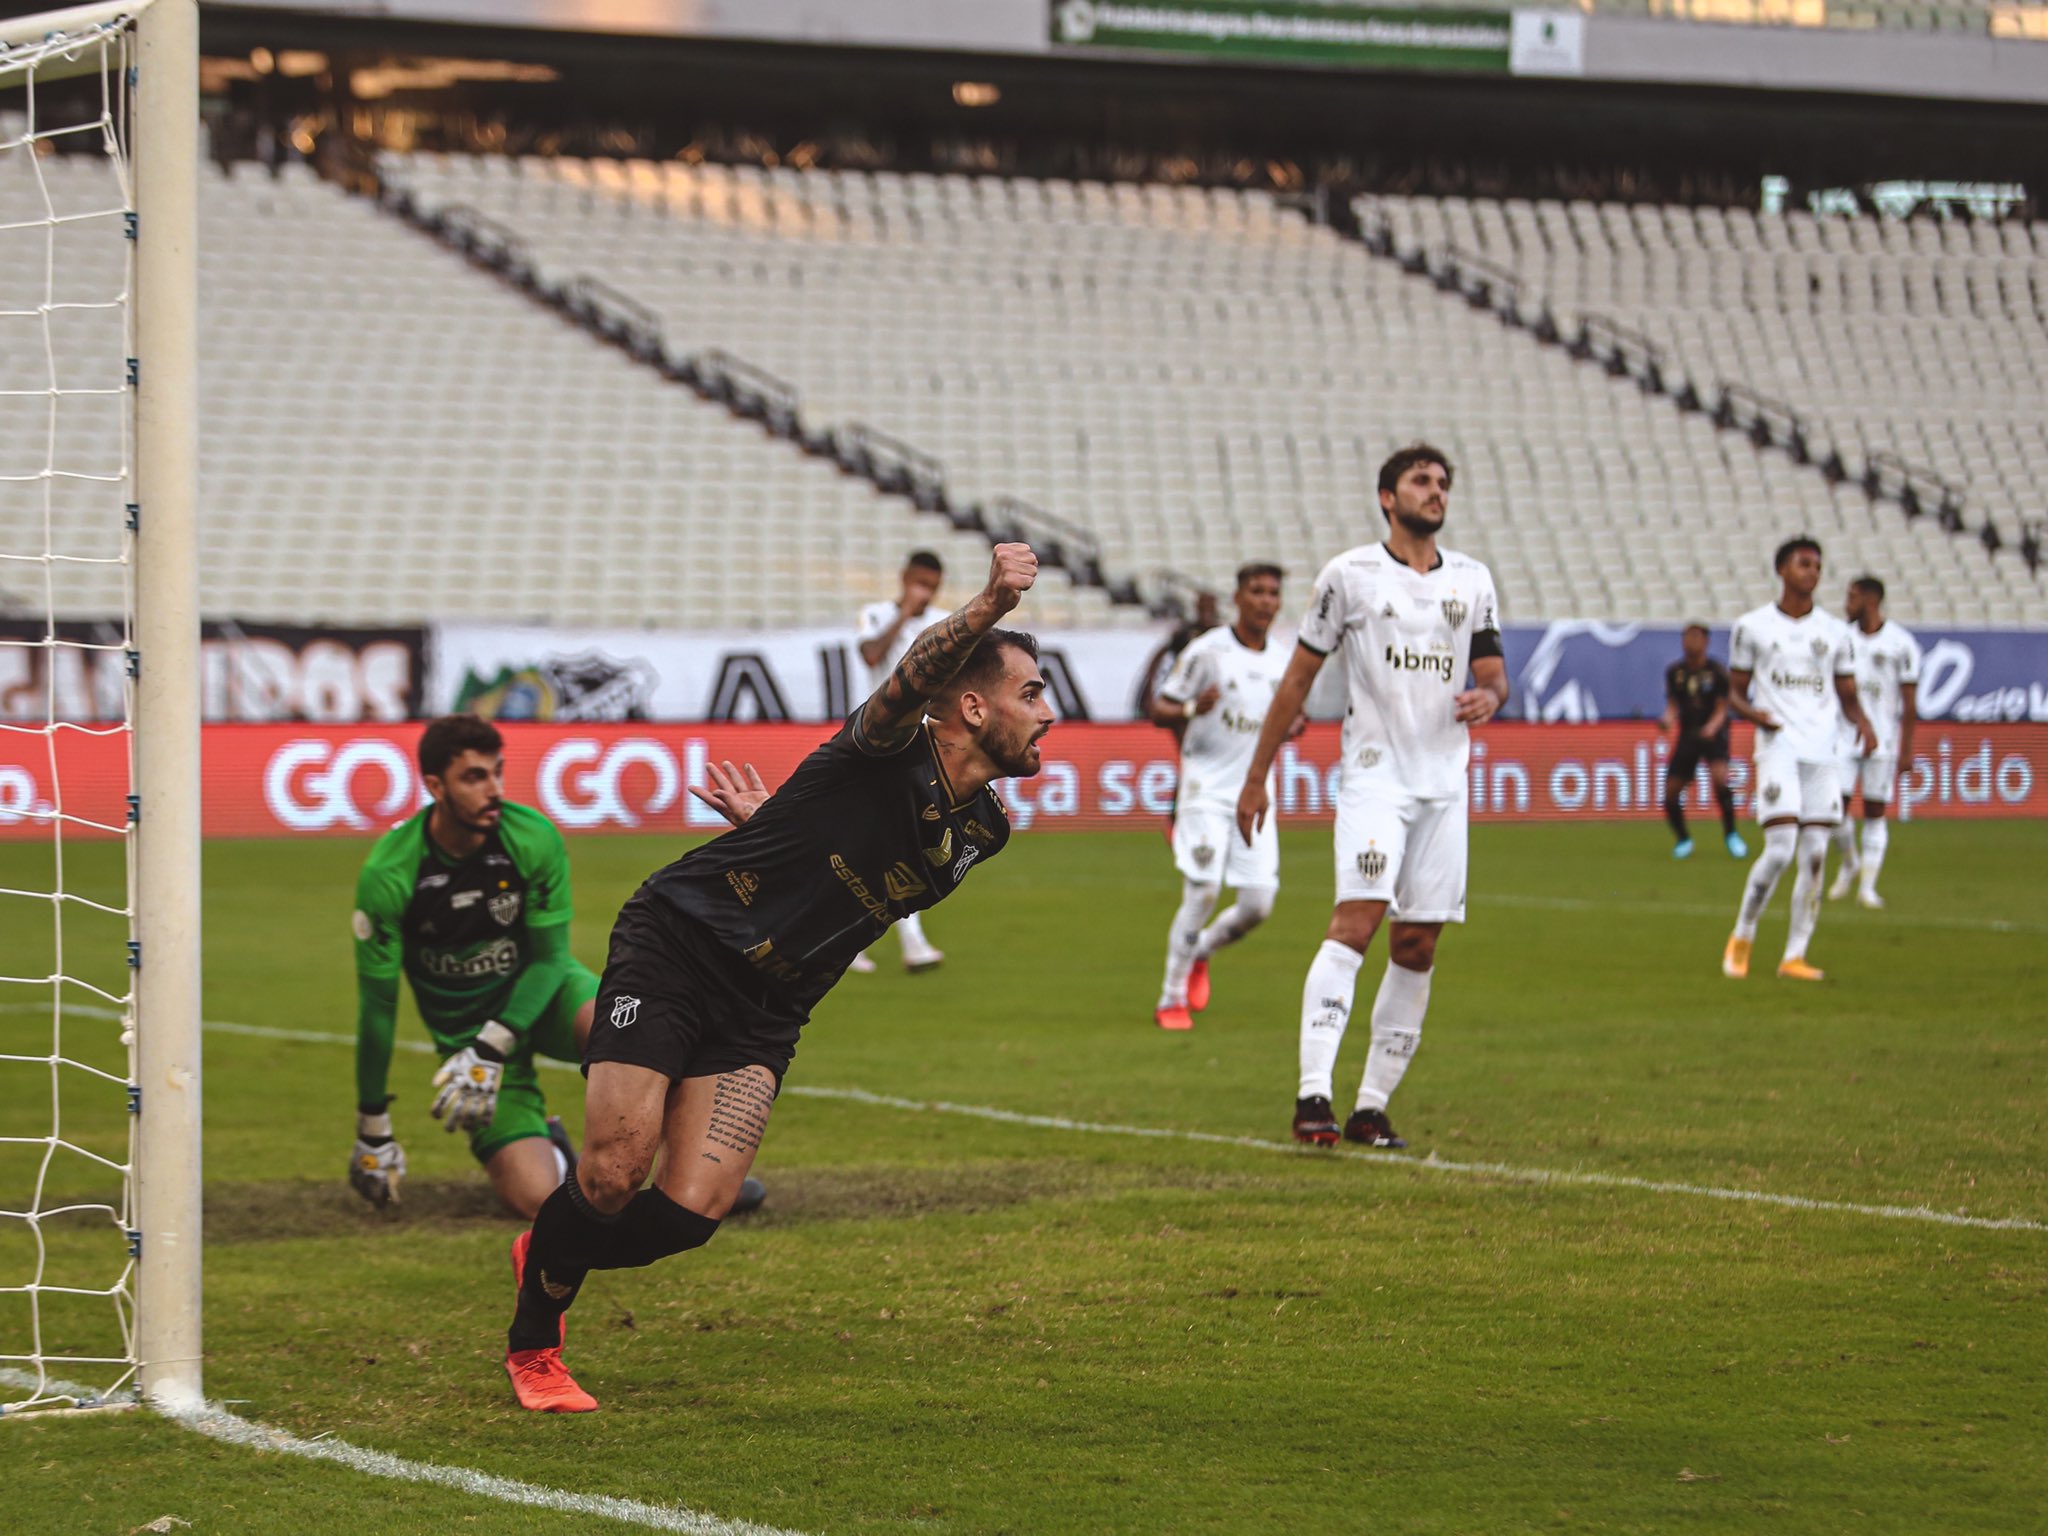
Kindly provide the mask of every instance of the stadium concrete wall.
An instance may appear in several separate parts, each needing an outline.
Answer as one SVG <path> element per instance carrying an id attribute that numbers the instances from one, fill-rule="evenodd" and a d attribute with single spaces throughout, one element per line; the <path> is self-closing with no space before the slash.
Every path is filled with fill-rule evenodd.
<path id="1" fill-rule="evenodd" d="M 508 794 L 542 809 L 568 833 L 710 834 L 724 823 L 687 793 L 714 760 L 750 761 L 777 784 L 830 732 L 821 725 L 573 726 L 506 725 Z M 413 753 L 421 728 L 217 725 L 204 731 L 205 830 L 208 837 L 371 836 L 425 803 Z M 1643 723 L 1567 726 L 1502 723 L 1474 733 L 1469 791 L 1475 821 L 1656 819 L 1668 742 Z M 1170 814 L 1178 773 L 1171 735 L 1146 725 L 1057 726 L 1044 742 L 1041 774 L 1000 786 L 1018 829 L 1101 829 L 1158 825 Z M 1930 724 L 1920 729 L 1912 767 L 1901 777 L 1897 810 L 1903 818 L 2048 817 L 2048 726 Z M 46 840 L 61 801 L 66 838 L 116 835 L 126 816 L 126 737 L 62 728 L 52 736 L 0 732 L 0 841 Z M 1326 823 L 1332 818 L 1340 752 L 1338 727 L 1319 724 L 1284 750 L 1276 769 L 1276 805 L 1283 822 Z M 1749 731 L 1736 731 L 1733 784 L 1746 809 Z M 1703 773 L 1692 794 L 1702 813 L 1712 809 Z"/>

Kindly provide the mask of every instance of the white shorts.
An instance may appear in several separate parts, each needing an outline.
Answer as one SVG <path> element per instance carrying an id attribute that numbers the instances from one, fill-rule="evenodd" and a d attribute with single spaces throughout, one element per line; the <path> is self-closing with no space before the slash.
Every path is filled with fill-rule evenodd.
<path id="1" fill-rule="evenodd" d="M 1888 805 L 1893 797 L 1896 783 L 1897 761 L 1893 754 L 1874 754 L 1867 757 L 1844 755 L 1839 764 L 1839 784 L 1844 803 L 1860 791 L 1866 804 Z"/>
<path id="2" fill-rule="evenodd" d="M 1795 818 L 1802 824 L 1835 825 L 1842 819 L 1841 771 L 1835 762 L 1801 761 L 1796 752 L 1774 747 L 1757 753 L 1752 764 L 1752 808 L 1759 823 Z"/>
<path id="3" fill-rule="evenodd" d="M 1277 819 L 1271 810 L 1249 846 L 1238 833 L 1233 812 L 1181 806 L 1175 816 L 1173 844 L 1176 867 L 1188 881 L 1216 884 L 1226 883 L 1234 889 L 1259 888 L 1277 890 L 1279 883 L 1279 852 Z"/>
<path id="4" fill-rule="evenodd" d="M 1466 799 L 1423 800 L 1374 785 L 1369 792 L 1344 788 L 1339 793 L 1334 841 L 1337 901 L 1386 901 L 1391 920 L 1410 922 L 1463 922 L 1468 864 L 1468 807 Z"/>

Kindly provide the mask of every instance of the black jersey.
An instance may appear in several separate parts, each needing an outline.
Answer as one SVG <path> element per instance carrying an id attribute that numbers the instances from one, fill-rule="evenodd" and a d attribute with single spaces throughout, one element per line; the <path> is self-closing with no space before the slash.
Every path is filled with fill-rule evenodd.
<path id="1" fill-rule="evenodd" d="M 1729 673 L 1719 662 L 1709 658 L 1695 671 L 1682 660 L 1671 665 L 1666 672 L 1667 698 L 1677 705 L 1680 734 L 1687 736 L 1696 735 L 1712 716 L 1730 698 L 1731 686 Z M 1724 716 L 1723 724 L 1716 738 L 1726 738 L 1729 724 Z"/>
<path id="2" fill-rule="evenodd" d="M 849 964 L 893 922 L 934 905 L 958 887 L 974 864 L 1000 853 L 1011 835 L 1007 814 L 992 786 L 956 802 L 926 726 L 893 755 L 874 756 L 855 744 L 850 723 L 812 753 L 745 824 L 702 845 L 648 878 L 647 887 L 702 924 L 807 1012 L 837 982 Z"/>

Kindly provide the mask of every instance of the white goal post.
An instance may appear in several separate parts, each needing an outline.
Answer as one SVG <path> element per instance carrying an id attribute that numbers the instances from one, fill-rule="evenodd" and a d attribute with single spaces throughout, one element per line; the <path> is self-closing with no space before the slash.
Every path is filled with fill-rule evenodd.
<path id="1" fill-rule="evenodd" d="M 47 1135 L 0 1137 L 41 1157 L 34 1189 L 0 1188 L 0 1214 L 19 1219 L 44 1254 L 44 1177 L 56 1152 L 79 1153 L 63 1136 L 58 1076 L 111 1077 L 66 1057 L 67 1013 L 113 1015 L 128 1053 L 129 1138 L 126 1160 L 83 1153 L 122 1178 L 109 1241 L 125 1242 L 117 1281 L 104 1288 L 22 1285 L 0 1272 L 0 1290 L 24 1294 L 35 1325 L 29 1353 L 0 1338 L 0 1353 L 17 1364 L 0 1378 L 0 1404 L 18 1408 L 99 1404 L 133 1394 L 163 1409 L 195 1408 L 201 1400 L 200 674 L 197 566 L 197 303 L 198 21 L 196 0 L 128 0 L 0 21 L 0 158 L 17 153 L 43 203 L 33 217 L 0 211 L 0 233 L 24 239 L 0 251 L 0 292 L 40 291 L 40 302 L 0 300 L 0 318 L 42 332 L 47 386 L 0 378 L 7 405 L 48 412 L 48 451 L 40 474 L 0 474 L 0 496 L 13 498 L 7 529 L 39 528 L 40 550 L 13 536 L 0 549 L 0 569 L 40 584 L 44 639 L 14 642 L 39 653 L 43 676 L 55 678 L 60 649 L 111 649 L 76 642 L 64 622 L 107 615 L 67 613 L 59 579 L 86 566 L 126 567 L 122 641 L 130 674 L 121 721 L 96 733 L 128 732 L 131 757 L 126 827 L 68 810 L 59 769 L 65 733 L 82 727 L 60 715 L 52 682 L 46 716 L 37 726 L 48 747 L 51 798 L 14 818 L 47 826 L 54 889 L 5 893 L 50 902 L 59 960 L 48 977 L 6 977 L 49 995 L 49 1042 L 40 1056 L 0 1043 L 6 1062 L 47 1065 L 52 1082 Z M 125 837 L 128 875 L 125 907 L 96 906 L 129 921 L 127 994 L 86 984 L 109 1008 L 65 1007 L 81 985 L 64 962 L 65 883 L 65 834 Z M 70 1357 L 45 1343 L 39 1290 L 107 1299 L 124 1320 L 126 1361 L 84 1350 L 76 1360 L 102 1373 L 87 1386 L 65 1379 Z M 89 218 L 125 223 L 128 280 L 111 299 L 76 302 L 60 250 Z M 90 368 L 61 361 L 71 312 L 122 310 L 126 328 L 125 389 L 78 386 Z M 70 212 L 52 192 L 62 156 L 88 143 L 106 154 L 124 205 Z M 65 458 L 81 434 L 59 432 L 60 411 L 98 410 L 117 402 L 123 412 L 118 471 L 83 470 Z M 38 123 L 38 104 L 97 74 L 96 119 Z M 70 554 L 92 530 L 67 525 L 104 520 L 119 557 Z"/>

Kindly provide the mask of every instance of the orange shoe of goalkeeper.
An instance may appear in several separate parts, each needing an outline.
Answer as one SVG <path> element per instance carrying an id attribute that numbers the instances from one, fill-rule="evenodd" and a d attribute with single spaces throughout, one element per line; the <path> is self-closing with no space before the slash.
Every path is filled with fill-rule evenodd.
<path id="1" fill-rule="evenodd" d="M 529 1411 L 557 1413 L 591 1412 L 597 1409 L 598 1403 L 574 1381 L 562 1359 L 560 1347 L 521 1351 L 508 1351 L 505 1364 L 519 1405 Z"/>

